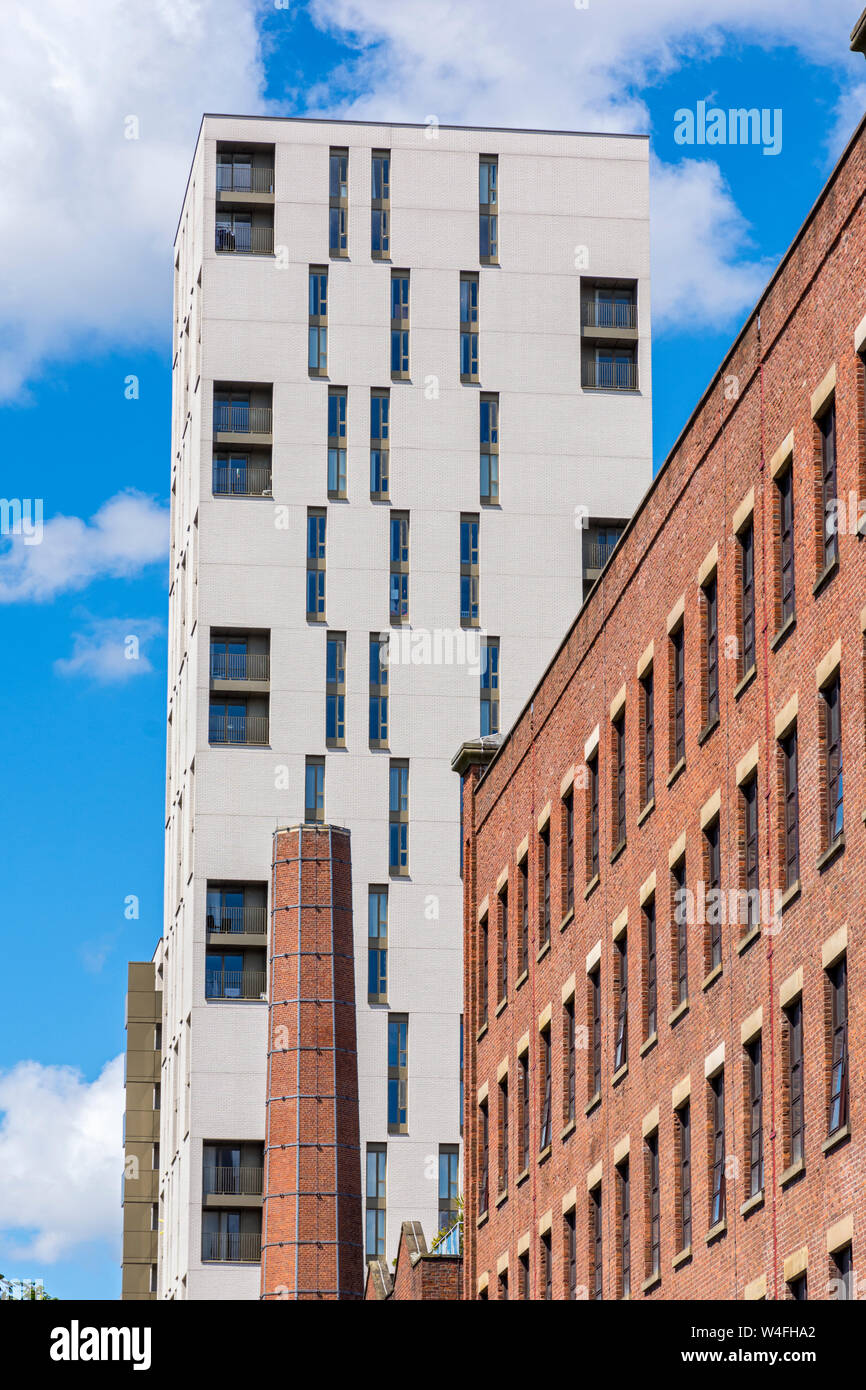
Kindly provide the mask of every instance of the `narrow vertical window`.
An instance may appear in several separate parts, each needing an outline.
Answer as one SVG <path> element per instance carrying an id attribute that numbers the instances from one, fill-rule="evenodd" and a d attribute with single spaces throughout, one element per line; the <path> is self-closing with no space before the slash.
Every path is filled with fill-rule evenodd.
<path id="1" fill-rule="evenodd" d="M 836 1301 L 854 1299 L 856 1295 L 855 1291 L 852 1247 L 850 1243 L 832 1252 L 830 1258 L 833 1292 L 830 1296 Z"/>
<path id="2" fill-rule="evenodd" d="M 460 376 L 461 382 L 472 383 L 478 380 L 479 278 L 477 272 L 470 273 L 464 272 L 460 274 L 459 291 L 459 335 L 460 339 L 459 356 Z"/>
<path id="3" fill-rule="evenodd" d="M 408 1133 L 408 1015 L 391 1014 L 388 1021 L 388 1129 L 390 1133 Z"/>
<path id="4" fill-rule="evenodd" d="M 486 1101 L 479 1106 L 479 1165 L 478 1186 L 479 1198 L 478 1207 L 479 1215 L 483 1215 L 489 1210 L 489 1108 Z"/>
<path id="5" fill-rule="evenodd" d="M 495 264 L 498 260 L 498 160 L 496 156 L 481 155 L 479 165 L 479 258 L 482 264 Z"/>
<path id="6" fill-rule="evenodd" d="M 564 1214 L 564 1246 L 566 1270 L 566 1299 L 573 1301 L 577 1299 L 577 1246 L 576 1211 L 573 1207 Z"/>
<path id="7" fill-rule="evenodd" d="M 709 1079 L 709 1141 L 709 1184 L 710 1202 L 709 1223 L 711 1230 L 725 1219 L 726 1211 L 725 1097 L 724 1072 L 720 1071 Z"/>
<path id="8" fill-rule="evenodd" d="M 624 709 L 613 722 L 613 811 L 612 815 L 613 831 L 612 852 L 616 852 L 624 843 L 626 838 L 626 763 L 625 714 Z"/>
<path id="9" fill-rule="evenodd" d="M 672 933 L 673 955 L 673 1004 L 674 1010 L 688 1001 L 688 906 L 686 892 L 686 867 L 685 856 L 673 865 L 671 872 L 671 896 L 673 927 Z"/>
<path id="10" fill-rule="evenodd" d="M 829 992 L 829 1102 L 828 1135 L 834 1135 L 848 1123 L 849 1066 L 848 1039 L 847 957 L 844 955 L 827 970 L 827 988 Z"/>
<path id="11" fill-rule="evenodd" d="M 777 479 L 777 498 L 779 525 L 779 612 L 780 628 L 795 617 L 795 562 L 794 539 L 794 496 L 793 465 L 791 463 Z"/>
<path id="12" fill-rule="evenodd" d="M 409 270 L 395 271 L 391 272 L 391 377 L 396 380 L 409 380 Z"/>
<path id="13" fill-rule="evenodd" d="M 388 501 L 389 493 L 390 457 L 390 391 L 386 389 L 374 389 L 370 395 L 370 491 L 371 499 L 377 501 Z"/>
<path id="14" fill-rule="evenodd" d="M 615 943 L 614 953 L 615 1027 L 614 1072 L 617 1072 L 628 1063 L 628 968 L 627 931 L 623 931 Z"/>
<path id="15" fill-rule="evenodd" d="M 459 1152 L 458 1145 L 439 1145 L 438 1219 L 440 1231 L 450 1230 L 458 1220 L 460 1215 L 459 1198 Z"/>
<path id="16" fill-rule="evenodd" d="M 480 399 L 480 502 L 485 505 L 496 505 L 499 499 L 499 394 L 483 394 Z"/>
<path id="17" fill-rule="evenodd" d="M 755 665 L 755 603 L 754 578 L 754 524 L 751 518 L 738 534 L 739 549 L 740 649 L 740 676 L 745 677 Z"/>
<path id="18" fill-rule="evenodd" d="M 799 878 L 799 802 L 797 726 L 796 723 L 780 741 L 783 777 L 784 818 L 783 825 L 783 879 L 786 889 L 793 887 Z"/>
<path id="19" fill-rule="evenodd" d="M 487 1025 L 489 1014 L 489 919 L 487 913 L 480 920 L 478 930 L 478 991 L 480 1028 Z"/>
<path id="20" fill-rule="evenodd" d="M 552 1119 L 551 1108 L 552 1086 L 552 1063 L 551 1032 L 549 1024 L 540 1034 L 541 1065 L 540 1070 L 540 1107 L 539 1152 L 543 1153 L 552 1143 Z"/>
<path id="21" fill-rule="evenodd" d="M 590 1298 L 596 1302 L 603 1299 L 603 1253 L 602 1190 L 600 1182 L 589 1192 L 590 1234 L 590 1271 L 589 1284 Z"/>
<path id="22" fill-rule="evenodd" d="M 763 1191 L 764 1185 L 762 1043 L 760 1034 L 746 1046 L 747 1101 L 748 1195 L 754 1196 Z"/>
<path id="23" fill-rule="evenodd" d="M 707 908 L 706 943 L 706 958 L 705 962 L 707 975 L 722 965 L 722 929 L 720 903 L 720 823 L 717 816 L 704 830 L 705 861 L 708 904 Z"/>
<path id="24" fill-rule="evenodd" d="M 836 430 L 835 400 L 830 405 L 817 422 L 820 446 L 820 467 L 822 512 L 821 555 L 823 572 L 838 559 L 837 485 Z"/>
<path id="25" fill-rule="evenodd" d="M 323 377 L 327 375 L 327 304 L 328 272 L 326 267 L 309 267 L 309 295 L 308 368 L 311 375 Z"/>
<path id="26" fill-rule="evenodd" d="M 551 911 L 550 894 L 551 872 L 550 829 L 549 820 L 538 835 L 539 871 L 538 885 L 539 889 L 539 950 L 549 944 L 551 931 Z"/>
<path id="27" fill-rule="evenodd" d="M 798 1162 L 804 1158 L 804 1118 L 803 1037 L 802 998 L 798 997 L 785 1010 L 783 1044 L 786 1055 L 787 1087 L 786 1107 L 787 1113 L 787 1166 Z"/>
<path id="28" fill-rule="evenodd" d="M 508 887 L 507 882 L 498 895 L 499 941 L 499 1001 L 507 1000 L 509 983 L 509 954 Z"/>
<path id="29" fill-rule="evenodd" d="M 324 822 L 324 795 L 325 761 L 323 757 L 307 757 L 305 763 L 305 820 L 311 823 Z"/>
<path id="30" fill-rule="evenodd" d="M 672 770 L 685 758 L 685 697 L 684 674 L 684 627 L 682 623 L 671 635 L 670 641 L 671 653 L 671 745 L 670 762 Z"/>
<path id="31" fill-rule="evenodd" d="M 460 621 L 462 626 L 477 626 L 479 621 L 479 519 L 477 515 L 463 514 L 460 519 Z"/>
<path id="32" fill-rule="evenodd" d="M 518 970 L 520 977 L 528 971 L 529 955 L 529 890 L 528 857 L 524 856 L 518 865 L 519 909 L 520 917 L 520 927 L 518 945 Z"/>
<path id="33" fill-rule="evenodd" d="M 587 761 L 588 784 L 587 793 L 587 880 L 590 884 L 599 874 L 599 776 L 598 755 L 597 751 Z"/>
<path id="34" fill-rule="evenodd" d="M 499 705 L 500 683 L 499 675 L 500 657 L 500 644 L 498 638 L 486 636 L 482 638 L 480 683 L 481 691 L 481 707 L 480 730 L 482 737 L 498 733 L 500 728 Z"/>
<path id="35" fill-rule="evenodd" d="M 646 1215 L 646 1278 L 656 1278 L 660 1273 L 660 1178 L 658 1130 L 654 1130 L 646 1139 L 645 1149 L 646 1161 L 645 1167 Z"/>
<path id="36" fill-rule="evenodd" d="M 567 1126 L 575 1121 L 576 1115 L 576 1042 L 575 997 L 573 993 L 563 1004 L 563 1049 L 564 1053 L 563 1082 L 563 1125 Z"/>
<path id="37" fill-rule="evenodd" d="M 574 799 L 573 788 L 570 789 L 562 801 L 561 831 L 562 835 L 561 877 L 562 889 L 562 914 L 564 919 L 574 908 Z"/>
<path id="38" fill-rule="evenodd" d="M 644 958 L 644 1042 L 657 1034 L 658 1023 L 657 998 L 657 954 L 655 897 L 651 897 L 645 904 L 643 910 Z"/>
<path id="39" fill-rule="evenodd" d="M 345 747 L 346 655 L 346 634 L 330 631 L 327 635 L 326 652 L 326 743 L 328 747 Z"/>
<path id="40" fill-rule="evenodd" d="M 629 1160 L 625 1159 L 616 1169 L 618 1229 L 618 1289 L 619 1297 L 623 1299 L 630 1297 L 631 1288 L 630 1233 L 630 1175 Z"/>
<path id="41" fill-rule="evenodd" d="M 388 956 L 388 890 L 386 886 L 370 886 L 368 890 L 368 1003 L 386 1003 L 388 986 L 387 964 Z"/>
<path id="42" fill-rule="evenodd" d="M 500 1194 L 507 1193 L 509 1185 L 509 1165 L 510 1151 L 508 1079 L 507 1074 L 499 1084 L 499 1105 L 498 1109 L 499 1121 L 499 1161 L 498 1166 Z"/>
<path id="43" fill-rule="evenodd" d="M 642 808 L 648 806 L 654 799 L 654 690 L 653 669 L 651 665 L 641 681 L 642 764 Z"/>
<path id="44" fill-rule="evenodd" d="M 526 1251 L 518 1257 L 518 1296 L 520 1300 L 530 1300 L 531 1294 L 529 1256 L 529 1252 Z"/>
<path id="45" fill-rule="evenodd" d="M 677 1203 L 679 1222 L 679 1241 L 678 1252 L 686 1250 L 691 1244 L 692 1226 L 691 1197 L 691 1145 L 690 1106 L 687 1102 L 675 1112 L 677 1173 Z"/>
<path id="46" fill-rule="evenodd" d="M 521 1174 L 527 1170 L 529 1162 L 530 1146 L 530 1108 L 529 1077 L 529 1051 L 525 1051 L 518 1056 L 518 1096 L 519 1118 L 518 1141 L 519 1148 L 518 1155 L 519 1166 Z"/>
<path id="47" fill-rule="evenodd" d="M 756 929 L 760 923 L 758 812 L 758 798 L 757 777 L 756 774 L 741 786 L 740 791 L 744 852 L 743 863 L 743 883 L 746 892 L 745 921 L 741 923 L 745 932 Z"/>
<path id="48" fill-rule="evenodd" d="M 589 1064 L 589 1100 L 591 1101 L 600 1094 L 601 1081 L 602 1047 L 600 965 L 588 974 L 588 997 L 591 1032 L 590 1046 L 588 1054 Z"/>
<path id="49" fill-rule="evenodd" d="M 323 622 L 326 614 L 325 598 L 326 588 L 326 515 L 324 510 L 309 508 L 307 514 L 306 609 L 307 621 Z"/>
<path id="50" fill-rule="evenodd" d="M 369 639 L 369 743 L 371 748 L 387 748 L 389 736 L 388 727 L 388 637 L 380 633 L 371 633 Z"/>
<path id="51" fill-rule="evenodd" d="M 389 869 L 392 876 L 408 876 L 409 784 L 409 763 L 404 761 L 391 760 L 389 771 Z"/>
<path id="52" fill-rule="evenodd" d="M 386 260 L 390 257 L 390 151 L 374 150 L 372 154 L 371 183 L 371 255 L 373 259 Z"/>
<path id="53" fill-rule="evenodd" d="M 542 1297 L 544 1301 L 551 1301 L 553 1296 L 552 1287 L 552 1243 L 550 1229 L 541 1236 L 539 1244 L 541 1267 L 540 1275 L 541 1277 Z"/>
<path id="54" fill-rule="evenodd" d="M 386 1182 L 387 1148 L 382 1144 L 368 1144 L 366 1152 L 366 1261 L 383 1259 L 385 1254 Z"/>
<path id="55" fill-rule="evenodd" d="M 329 253 L 331 257 L 345 258 L 348 254 L 348 150 L 331 148 L 329 156 Z"/>
<path id="56" fill-rule="evenodd" d="M 404 512 L 392 512 L 390 518 L 390 617 L 392 624 L 401 624 L 407 621 L 409 616 L 409 514 Z"/>
<path id="57" fill-rule="evenodd" d="M 719 678 L 718 655 L 718 594 L 717 575 L 714 573 L 703 589 L 704 601 L 706 685 L 705 718 L 705 728 L 712 725 L 719 719 Z"/>
<path id="58" fill-rule="evenodd" d="M 843 766 L 841 732 L 840 679 L 838 673 L 821 691 L 821 719 L 824 748 L 825 798 L 824 832 L 823 837 L 826 849 L 832 848 L 842 834 L 844 826 L 843 805 Z"/>

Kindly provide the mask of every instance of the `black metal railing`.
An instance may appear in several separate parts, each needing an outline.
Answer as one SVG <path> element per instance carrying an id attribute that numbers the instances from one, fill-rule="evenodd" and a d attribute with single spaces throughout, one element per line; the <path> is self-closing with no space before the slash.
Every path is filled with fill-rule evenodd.
<path id="1" fill-rule="evenodd" d="M 583 554 L 584 568 L 588 570 L 602 570 L 606 564 L 616 545 L 617 541 L 608 541 L 592 540 L 584 543 Z"/>
<path id="2" fill-rule="evenodd" d="M 274 246 L 274 228 L 265 226 L 253 226 L 243 223 L 239 223 L 232 227 L 217 225 L 215 231 L 215 251 L 225 253 L 273 254 Z"/>
<path id="3" fill-rule="evenodd" d="M 206 1195 L 244 1195 L 257 1196 L 262 1194 L 263 1186 L 263 1168 L 244 1165 L 238 1166 L 205 1166 L 204 1171 L 204 1191 Z"/>
<path id="4" fill-rule="evenodd" d="M 262 168 L 249 165 L 225 164 L 216 164 L 217 181 L 216 186 L 218 192 L 249 192 L 270 194 L 274 193 L 274 170 L 270 168 Z"/>
<path id="5" fill-rule="evenodd" d="M 222 934 L 264 934 L 267 930 L 267 910 L 264 904 L 258 905 L 224 906 L 216 911 L 207 913 L 206 925 L 207 931 Z"/>
<path id="6" fill-rule="evenodd" d="M 238 999 L 242 1000 L 259 999 L 267 993 L 267 981 L 266 972 L 262 970 L 246 970 L 238 971 L 206 968 L 205 993 L 207 999 Z"/>
<path id="7" fill-rule="evenodd" d="M 241 434 L 252 433 L 270 435 L 272 431 L 272 410 L 270 406 L 253 406 L 246 402 L 224 402 L 214 401 L 213 427 L 214 433 L 226 433 Z"/>
<path id="8" fill-rule="evenodd" d="M 267 715 L 247 715 L 243 714 L 221 715 L 211 712 L 209 720 L 209 743 L 214 744 L 267 745 L 269 736 L 269 720 Z"/>
<path id="9" fill-rule="evenodd" d="M 202 1260 L 210 1262 L 244 1262 L 255 1263 L 261 1260 L 261 1232 L 219 1233 L 202 1233 Z"/>
<path id="10" fill-rule="evenodd" d="M 236 496 L 259 497 L 271 495 L 272 487 L 272 469 L 268 466 L 241 466 L 233 465 L 214 465 L 213 470 L 212 490 L 215 496 Z"/>
<path id="11" fill-rule="evenodd" d="M 211 652 L 211 678 L 217 680 L 228 680 L 265 682 L 269 680 L 269 654 L 238 652 Z"/>
<path id="12" fill-rule="evenodd" d="M 637 306 L 634 302 L 616 301 L 586 301 L 583 310 L 583 322 L 586 327 L 635 329 L 637 325 Z"/>
<path id="13" fill-rule="evenodd" d="M 587 389 L 598 389 L 632 391 L 636 390 L 638 385 L 637 365 L 633 362 L 600 362 L 589 360 L 583 362 L 582 377 L 582 386 Z"/>

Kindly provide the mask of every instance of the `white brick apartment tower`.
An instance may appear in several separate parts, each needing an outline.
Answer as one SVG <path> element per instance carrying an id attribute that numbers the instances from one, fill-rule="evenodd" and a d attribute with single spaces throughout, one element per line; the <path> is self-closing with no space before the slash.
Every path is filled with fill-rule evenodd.
<path id="1" fill-rule="evenodd" d="M 316 819 L 351 830 L 363 1220 L 368 1256 L 394 1256 L 402 1220 L 420 1220 L 429 1239 L 449 1221 L 458 1189 L 462 994 L 459 805 L 449 761 L 462 740 L 511 725 L 651 477 L 648 149 L 643 137 L 207 115 L 195 151 L 175 246 L 165 933 L 156 986 L 163 996 L 159 1194 L 159 1298 L 258 1298 L 267 1048 L 268 889 L 274 828 Z M 398 659 L 379 664 L 382 637 L 397 633 Z"/>

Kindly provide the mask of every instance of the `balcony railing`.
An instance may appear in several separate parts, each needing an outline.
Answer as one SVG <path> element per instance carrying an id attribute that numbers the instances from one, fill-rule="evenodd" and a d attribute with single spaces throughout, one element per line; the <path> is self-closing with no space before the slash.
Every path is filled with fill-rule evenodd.
<path id="1" fill-rule="evenodd" d="M 637 364 L 633 362 L 600 362 L 589 360 L 583 362 L 582 375 L 582 384 L 585 389 L 598 389 L 632 391 L 637 390 L 638 385 Z"/>
<path id="2" fill-rule="evenodd" d="M 264 904 L 259 905 L 225 906 L 214 913 L 208 912 L 206 923 L 207 931 L 223 934 L 264 934 L 267 930 L 267 910 Z"/>
<path id="3" fill-rule="evenodd" d="M 616 301 L 588 301 L 584 304 L 583 322 L 586 327 L 635 329 L 637 325 L 637 306 L 634 302 Z"/>
<path id="4" fill-rule="evenodd" d="M 272 469 L 268 466 L 243 466 L 233 465 L 214 465 L 212 488 L 214 496 L 242 496 L 255 497 L 270 496 L 272 491 Z"/>
<path id="5" fill-rule="evenodd" d="M 232 227 L 216 225 L 215 248 L 218 253 L 274 254 L 274 227 L 251 226 L 241 223 Z"/>
<path id="6" fill-rule="evenodd" d="M 433 1243 L 431 1253 L 443 1255 L 458 1255 L 462 1253 L 462 1221 L 458 1218 L 450 1227 L 437 1236 Z"/>
<path id="7" fill-rule="evenodd" d="M 263 1168 L 243 1165 L 235 1167 L 210 1166 L 204 1167 L 204 1191 L 206 1195 L 261 1195 L 263 1190 Z"/>
<path id="8" fill-rule="evenodd" d="M 212 1233 L 202 1232 L 202 1260 L 210 1262 L 241 1262 L 258 1263 L 261 1257 L 261 1232 L 221 1233 Z"/>
<path id="9" fill-rule="evenodd" d="M 268 406 L 253 406 L 245 402 L 223 402 L 215 401 L 214 405 L 213 426 L 214 433 L 224 433 L 241 434 L 252 433 L 270 435 L 272 431 L 272 408 Z"/>
<path id="10" fill-rule="evenodd" d="M 274 193 L 274 170 L 270 168 L 262 168 L 245 165 L 217 164 L 217 191 L 234 192 L 238 193 L 249 192 L 270 194 Z"/>
<path id="11" fill-rule="evenodd" d="M 267 745 L 269 737 L 269 718 L 265 715 L 216 715 L 211 712 L 209 722 L 209 743 L 214 744 Z"/>
<path id="12" fill-rule="evenodd" d="M 217 680 L 229 680 L 265 682 L 269 680 L 269 653 L 251 653 L 211 652 L 211 678 Z"/>
<path id="13" fill-rule="evenodd" d="M 604 568 L 615 547 L 616 541 L 596 541 L 585 541 L 583 553 L 583 561 L 585 570 L 600 570 Z"/>
<path id="14" fill-rule="evenodd" d="M 262 970 L 250 970 L 236 971 L 207 968 L 206 972 L 205 993 L 207 999 L 238 999 L 243 1000 L 260 999 L 267 994 L 267 979 L 266 972 Z"/>

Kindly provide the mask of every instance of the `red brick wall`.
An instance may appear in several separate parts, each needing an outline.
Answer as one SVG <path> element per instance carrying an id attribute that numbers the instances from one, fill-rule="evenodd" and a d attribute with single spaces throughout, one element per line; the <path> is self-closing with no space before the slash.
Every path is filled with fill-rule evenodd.
<path id="1" fill-rule="evenodd" d="M 538 1297 L 538 1222 L 552 1209 L 553 1293 L 566 1296 L 563 1198 L 576 1187 L 577 1284 L 588 1285 L 590 1264 L 587 1176 L 601 1162 L 604 1297 L 616 1297 L 615 1150 L 630 1142 L 632 1298 L 739 1299 L 748 1283 L 766 1275 L 768 1297 L 784 1297 L 783 1260 L 807 1244 L 810 1298 L 827 1297 L 827 1228 L 853 1215 L 853 1259 L 866 1270 L 866 1104 L 863 1092 L 866 1044 L 858 1002 L 866 990 L 866 960 L 860 938 L 866 916 L 866 738 L 863 611 L 866 600 L 866 539 L 840 534 L 838 571 L 818 586 L 815 437 L 810 396 L 834 366 L 839 496 L 864 497 L 864 379 L 853 336 L 866 311 L 866 139 L 862 125 L 813 212 L 705 395 L 545 676 L 479 786 L 467 775 L 464 799 L 466 1095 L 464 1130 L 467 1174 L 464 1296 L 474 1298 L 484 1275 L 495 1298 L 498 1261 L 508 1255 L 511 1296 L 516 1296 L 518 1242 L 529 1232 L 532 1297 Z M 684 832 L 687 888 L 705 877 L 700 811 L 719 788 L 722 889 L 740 887 L 743 870 L 737 765 L 757 742 L 760 887 L 780 890 L 781 801 L 775 719 L 796 692 L 798 707 L 801 889 L 784 908 L 778 931 L 761 930 L 743 949 L 739 925 L 723 926 L 721 972 L 705 981 L 703 924 L 688 925 L 688 1007 L 672 1020 L 673 964 L 669 850 Z M 586 1114 L 586 1058 L 577 1053 L 577 1126 L 562 1137 L 564 1066 L 554 1053 L 552 1152 L 539 1163 L 539 1017 L 551 1005 L 554 1048 L 560 1047 L 562 988 L 574 973 L 578 1033 L 587 1022 L 586 961 L 600 942 L 603 1042 L 601 1100 Z M 518 940 L 517 848 L 528 834 L 531 941 L 529 977 L 519 986 L 512 954 L 508 1003 L 478 1035 L 477 909 L 508 867 L 512 953 Z M 822 942 L 847 924 L 850 1034 L 850 1137 L 828 1150 Z M 816 668 L 837 640 L 841 643 L 845 845 L 823 866 L 823 770 Z M 805 1171 L 783 1187 L 782 983 L 803 970 Z M 553 923 L 551 949 L 538 959 L 538 817 L 551 801 L 551 902 L 561 903 L 561 782 L 575 765 L 575 917 Z M 776 487 L 769 464 L 791 430 L 793 434 L 796 624 L 777 644 Z M 742 1023 L 762 1008 L 764 1200 L 747 1213 Z M 756 677 L 738 690 L 738 553 L 733 517 L 751 488 L 754 492 Z M 726 1228 L 709 1242 L 708 1087 L 704 1059 L 724 1043 L 727 1192 Z M 719 725 L 703 739 L 701 567 L 718 544 Z M 677 1262 L 674 1089 L 688 1077 L 691 1112 L 692 1235 L 690 1256 Z M 669 784 L 669 616 L 682 598 L 685 630 L 686 768 Z M 660 1281 L 642 1295 L 647 1230 L 644 1119 L 658 1106 L 661 1238 Z M 642 954 L 641 887 L 656 874 L 658 1040 L 641 1050 Z M 641 816 L 638 664 L 650 641 L 655 645 L 655 796 L 653 809 Z M 629 1071 L 612 1086 L 615 1017 L 612 925 L 628 913 Z M 626 685 L 627 846 L 612 858 L 611 702 Z M 588 895 L 583 844 L 585 818 L 584 745 L 599 725 L 600 880 Z M 516 1061 L 519 1039 L 530 1037 L 531 1155 L 527 1174 L 517 1186 Z M 512 1113 L 508 1196 L 497 1205 L 498 1072 L 508 1062 Z M 477 1206 L 478 1090 L 488 1085 L 491 1141 L 490 1212 L 479 1224 Z M 490 971 L 496 969 L 496 941 L 490 939 Z"/>

